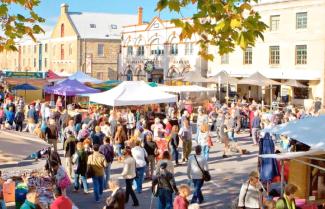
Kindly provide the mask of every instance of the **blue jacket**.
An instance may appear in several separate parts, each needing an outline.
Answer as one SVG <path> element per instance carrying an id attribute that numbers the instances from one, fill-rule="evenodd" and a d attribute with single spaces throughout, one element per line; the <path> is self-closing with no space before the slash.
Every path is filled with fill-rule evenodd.
<path id="1" fill-rule="evenodd" d="M 14 112 L 10 111 L 7 111 L 5 112 L 6 120 L 11 123 L 15 120 L 14 119 L 15 115 Z"/>
<path id="2" fill-rule="evenodd" d="M 36 209 L 36 205 L 32 203 L 27 200 L 26 199 L 23 205 L 22 205 L 20 209 Z"/>

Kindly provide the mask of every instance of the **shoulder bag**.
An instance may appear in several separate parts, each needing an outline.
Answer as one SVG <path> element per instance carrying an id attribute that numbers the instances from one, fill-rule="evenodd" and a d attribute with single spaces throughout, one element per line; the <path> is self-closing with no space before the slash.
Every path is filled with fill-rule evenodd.
<path id="1" fill-rule="evenodd" d="M 210 171 L 203 170 L 198 161 L 196 157 L 196 155 L 194 155 L 194 157 L 198 166 L 202 173 L 203 180 L 207 182 L 211 180 L 211 176 L 209 172 Z"/>
<path id="2" fill-rule="evenodd" d="M 93 168 L 92 164 L 88 164 L 87 166 L 86 177 L 89 178 L 93 178 L 91 177 L 95 176 L 95 172 Z M 91 161 L 90 162 L 94 161 L 93 160 L 93 156 L 91 156 Z"/>

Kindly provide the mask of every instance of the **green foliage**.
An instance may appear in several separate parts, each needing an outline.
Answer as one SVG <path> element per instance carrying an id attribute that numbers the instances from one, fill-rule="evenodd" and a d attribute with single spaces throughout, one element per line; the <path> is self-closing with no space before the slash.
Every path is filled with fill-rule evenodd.
<path id="1" fill-rule="evenodd" d="M 34 34 L 44 33 L 43 29 L 38 25 L 46 20 L 40 17 L 37 13 L 34 12 L 34 8 L 40 4 L 40 0 L 0 0 L 0 26 L 2 31 L 4 31 L 4 35 L 0 35 L 0 52 L 4 50 L 17 50 L 15 41 L 27 35 L 35 41 L 35 37 Z M 22 7 L 30 14 L 26 16 L 20 14 L 12 14 L 9 8 L 14 4 Z"/>
<path id="2" fill-rule="evenodd" d="M 201 48 L 199 54 L 209 60 L 213 60 L 213 55 L 208 53 L 208 46 L 213 45 L 218 47 L 220 56 L 235 50 L 236 46 L 239 46 L 244 49 L 250 46 L 254 46 L 257 39 L 260 38 L 264 41 L 263 33 L 267 27 L 265 23 L 261 21 L 261 17 L 257 12 L 253 10 L 251 3 L 259 0 L 158 0 L 156 11 L 168 10 L 180 13 L 181 8 L 191 5 L 195 5 L 197 7 L 197 11 L 193 15 L 190 20 L 186 19 L 176 19 L 172 20 L 176 27 L 182 28 L 182 31 L 180 35 L 181 40 L 192 37 L 195 34 L 201 37 L 198 42 Z"/>

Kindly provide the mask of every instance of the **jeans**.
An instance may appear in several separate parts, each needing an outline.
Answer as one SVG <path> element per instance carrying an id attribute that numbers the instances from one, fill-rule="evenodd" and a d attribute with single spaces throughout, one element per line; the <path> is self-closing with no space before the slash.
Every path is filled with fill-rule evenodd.
<path id="1" fill-rule="evenodd" d="M 203 145 L 205 146 L 201 146 L 202 150 L 202 155 L 207 161 L 209 158 L 209 146 L 207 145 Z"/>
<path id="2" fill-rule="evenodd" d="M 226 134 L 228 134 L 228 138 L 233 142 L 237 142 L 237 140 L 234 136 L 234 131 L 230 131 Z"/>
<path id="3" fill-rule="evenodd" d="M 116 148 L 118 157 L 122 157 L 123 153 L 122 155 L 122 146 L 124 145 L 120 144 L 116 144 L 117 150 Z"/>
<path id="4" fill-rule="evenodd" d="M 158 209 L 172 209 L 173 207 L 173 200 L 172 191 L 168 190 L 170 189 L 159 188 L 158 193 Z"/>
<path id="5" fill-rule="evenodd" d="M 125 179 L 126 186 L 125 197 L 125 202 L 127 203 L 129 199 L 130 194 L 133 200 L 134 205 L 139 205 L 138 199 L 137 198 L 133 190 L 132 185 L 133 179 Z"/>
<path id="6" fill-rule="evenodd" d="M 79 176 L 81 179 L 83 187 L 84 191 L 84 192 L 88 192 L 88 188 L 87 179 L 86 177 L 79 174 L 75 173 L 74 178 L 74 189 L 77 190 L 79 189 Z"/>
<path id="7" fill-rule="evenodd" d="M 191 201 L 191 205 L 193 203 L 199 203 L 199 204 L 203 202 L 204 200 L 203 195 L 201 189 L 203 185 L 204 182 L 203 179 L 193 179 L 194 189 L 193 196 Z"/>
<path id="8" fill-rule="evenodd" d="M 136 168 L 136 174 L 137 174 L 135 179 L 136 187 L 136 191 L 139 193 L 143 192 L 142 191 L 142 186 L 144 179 L 144 174 L 146 170 L 146 166 L 142 167 Z"/>
<path id="9" fill-rule="evenodd" d="M 6 205 L 4 201 L 5 200 L 0 200 L 0 208 L 2 209 L 6 209 Z"/>
<path id="10" fill-rule="evenodd" d="M 22 132 L 23 126 L 23 122 L 15 122 L 16 126 L 16 131 L 20 130 L 18 131 Z"/>
<path id="11" fill-rule="evenodd" d="M 105 189 L 109 188 L 108 187 L 108 183 L 110 179 L 111 165 L 111 163 L 108 163 L 108 166 L 104 169 L 105 173 L 104 188 Z"/>
<path id="12" fill-rule="evenodd" d="M 94 191 L 95 201 L 99 201 L 103 193 L 104 176 L 94 176 L 93 178 L 92 176 Z"/>
<path id="13" fill-rule="evenodd" d="M 171 150 L 172 155 L 175 161 L 176 165 L 180 163 L 178 163 L 179 153 L 176 147 L 172 147 Z"/>
<path id="14" fill-rule="evenodd" d="M 148 160 L 147 167 L 146 171 L 147 169 L 146 177 L 149 178 L 153 176 L 154 175 L 155 163 L 155 156 L 153 155 L 148 155 Z"/>
<path id="15" fill-rule="evenodd" d="M 252 137 L 254 145 L 256 145 L 259 141 L 259 130 L 261 129 L 257 128 L 252 128 Z"/>

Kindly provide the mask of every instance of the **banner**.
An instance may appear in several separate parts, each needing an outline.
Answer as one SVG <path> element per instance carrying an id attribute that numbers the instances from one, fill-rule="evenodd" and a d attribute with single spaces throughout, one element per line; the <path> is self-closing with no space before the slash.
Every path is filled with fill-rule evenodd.
<path id="1" fill-rule="evenodd" d="M 18 71 L 6 71 L 5 73 L 5 77 L 14 78 L 26 78 L 41 79 L 45 79 L 46 75 L 46 73 L 44 72 L 34 72 Z"/>

